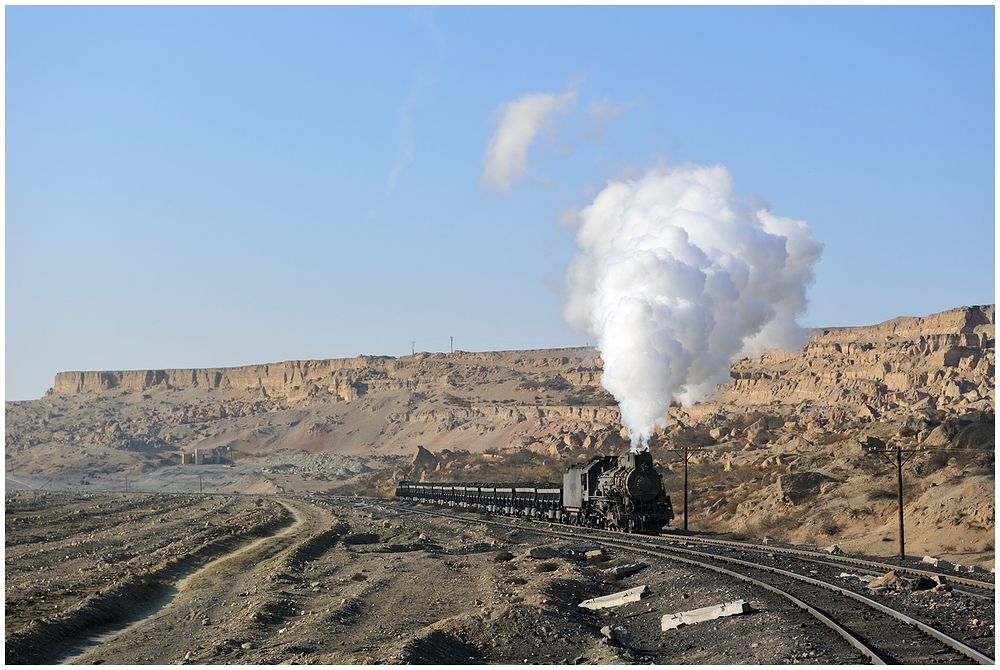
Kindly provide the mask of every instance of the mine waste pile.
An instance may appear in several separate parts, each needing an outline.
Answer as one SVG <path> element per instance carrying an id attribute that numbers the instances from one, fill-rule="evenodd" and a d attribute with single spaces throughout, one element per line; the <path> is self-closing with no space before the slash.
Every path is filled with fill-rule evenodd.
<path id="1" fill-rule="evenodd" d="M 212 369 L 61 372 L 43 399 L 6 403 L 6 490 L 77 492 L 358 494 L 391 496 L 398 480 L 458 482 L 559 482 L 568 466 L 594 456 L 627 454 L 629 443 L 614 399 L 601 387 L 602 361 L 593 348 L 527 351 L 424 353 L 399 358 L 372 356 Z M 963 307 L 919 318 L 905 316 L 875 326 L 817 329 L 801 352 L 774 352 L 734 362 L 730 382 L 709 402 L 671 410 L 670 424 L 652 438 L 650 449 L 680 518 L 684 467 L 678 450 L 688 447 L 689 515 L 691 530 L 837 547 L 844 551 L 889 556 L 896 552 L 896 470 L 884 459 L 861 449 L 874 440 L 919 450 L 904 467 L 907 552 L 990 569 L 994 555 L 995 306 Z"/>

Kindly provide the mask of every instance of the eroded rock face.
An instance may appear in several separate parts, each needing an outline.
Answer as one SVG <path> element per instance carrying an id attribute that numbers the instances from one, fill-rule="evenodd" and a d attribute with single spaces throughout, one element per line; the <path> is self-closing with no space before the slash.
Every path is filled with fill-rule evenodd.
<path id="1" fill-rule="evenodd" d="M 995 406 L 995 306 L 965 307 L 921 318 L 901 317 L 876 326 L 817 329 L 801 353 L 772 352 L 738 361 L 732 366 L 733 383 L 707 404 L 748 408 L 778 405 L 809 406 L 815 410 L 807 419 L 814 423 L 875 422 L 915 416 L 938 420 L 975 411 L 992 412 Z M 454 390 L 450 421 L 459 425 L 472 421 L 496 425 L 512 419 L 542 424 L 569 415 L 585 423 L 619 423 L 619 412 L 600 387 L 600 360 L 592 349 L 571 349 L 546 352 L 507 352 L 424 354 L 400 359 L 374 356 L 211 369 L 81 372 L 57 373 L 51 394 L 66 395 L 115 390 L 223 390 L 281 399 L 293 404 L 356 401 L 359 397 L 446 387 Z M 469 399 L 478 385 L 516 380 L 512 403 L 478 402 Z M 748 442 L 758 447 L 773 440 L 766 421 L 748 431 Z M 440 416 L 417 405 L 407 412 L 404 420 L 439 420 Z M 543 402 L 554 395 L 561 401 Z"/>
<path id="2" fill-rule="evenodd" d="M 531 453 L 554 460 L 624 449 L 628 438 L 613 400 L 600 386 L 602 360 L 592 348 L 535 351 L 424 353 L 402 358 L 368 356 L 346 359 L 289 362 L 233 368 L 59 373 L 50 394 L 40 401 L 7 404 L 7 452 L 15 468 L 32 447 L 45 444 L 71 454 L 78 444 L 99 447 L 156 444 L 160 456 L 179 462 L 180 455 L 165 452 L 228 446 L 238 453 L 417 454 L 421 444 L 430 456 L 445 450 L 500 453 Z M 732 443 L 746 450 L 772 450 L 795 439 L 810 444 L 846 430 L 894 424 L 896 437 L 910 445 L 966 447 L 992 445 L 995 396 L 995 308 L 991 305 L 961 308 L 921 318 L 901 317 L 873 327 L 818 329 L 800 353 L 772 352 L 732 365 L 733 382 L 712 399 L 689 409 L 673 408 L 668 429 L 658 430 L 653 444 L 700 447 Z M 450 464 L 418 458 L 420 469 L 447 470 Z M 73 467 L 92 462 L 83 458 L 58 464 Z"/>
<path id="3" fill-rule="evenodd" d="M 923 443 L 926 448 L 943 448 L 966 449 L 995 447 L 995 420 L 992 416 L 971 416 L 967 415 L 948 419 L 933 429 Z"/>
<path id="4" fill-rule="evenodd" d="M 870 421 L 916 412 L 947 412 L 958 409 L 992 411 L 995 405 L 995 305 L 960 308 L 921 318 L 900 317 L 876 326 L 851 328 L 829 328 L 815 331 L 803 351 L 797 354 L 767 353 L 757 358 L 740 360 L 732 368 L 734 383 L 715 400 L 750 407 L 776 402 L 786 404 L 807 403 L 844 408 L 849 417 Z"/>
<path id="5" fill-rule="evenodd" d="M 781 475 L 778 479 L 779 490 L 783 499 L 794 505 L 800 504 L 820 494 L 824 484 L 835 482 L 832 478 L 817 472 L 802 472 Z"/>

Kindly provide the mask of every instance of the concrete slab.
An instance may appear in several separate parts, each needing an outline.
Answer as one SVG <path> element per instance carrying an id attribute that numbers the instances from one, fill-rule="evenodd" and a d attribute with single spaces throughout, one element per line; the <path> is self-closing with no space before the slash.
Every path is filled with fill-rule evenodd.
<path id="1" fill-rule="evenodd" d="M 605 596 L 589 599 L 582 602 L 577 606 L 593 610 L 619 606 L 627 603 L 639 601 L 641 598 L 649 593 L 649 588 L 645 585 L 637 587 Z"/>
<path id="2" fill-rule="evenodd" d="M 602 574 L 618 576 L 624 576 L 636 573 L 650 566 L 643 562 L 639 562 L 605 569 L 601 571 Z"/>
<path id="3" fill-rule="evenodd" d="M 681 626 L 712 620 L 724 617 L 748 613 L 753 610 L 745 600 L 741 599 L 736 601 L 663 616 L 661 620 L 661 631 L 673 630 Z"/>

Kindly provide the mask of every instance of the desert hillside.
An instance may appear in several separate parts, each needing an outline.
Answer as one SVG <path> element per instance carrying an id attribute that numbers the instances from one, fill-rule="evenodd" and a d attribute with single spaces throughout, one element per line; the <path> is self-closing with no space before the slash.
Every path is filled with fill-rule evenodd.
<path id="1" fill-rule="evenodd" d="M 601 359 L 592 348 L 530 351 L 419 353 L 413 356 L 300 361 L 232 368 L 58 373 L 49 394 L 36 401 L 6 403 L 6 488 L 29 487 L 196 491 L 390 492 L 396 478 L 455 481 L 559 481 L 566 466 L 595 453 L 623 453 L 628 444 L 614 399 L 600 387 Z M 672 410 L 670 425 L 651 444 L 680 518 L 683 468 L 677 449 L 689 447 L 690 528 L 840 546 L 845 550 L 887 554 L 895 552 L 895 469 L 877 455 L 864 455 L 860 444 L 876 439 L 916 452 L 906 466 L 907 554 L 929 553 L 992 567 L 994 524 L 995 306 L 959 308 L 920 318 L 902 317 L 871 327 L 817 329 L 801 352 L 772 352 L 733 364 L 732 379 L 710 402 Z M 184 464 L 197 454 L 205 465 Z"/>

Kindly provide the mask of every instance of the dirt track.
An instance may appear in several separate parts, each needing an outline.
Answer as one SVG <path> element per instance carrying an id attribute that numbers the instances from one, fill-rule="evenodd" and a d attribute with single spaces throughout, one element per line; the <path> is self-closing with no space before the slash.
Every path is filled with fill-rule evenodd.
<path id="1" fill-rule="evenodd" d="M 7 662 L 262 664 L 293 663 L 353 664 L 364 663 L 728 663 L 853 662 L 853 653 L 803 621 L 797 612 L 764 596 L 664 563 L 612 584 L 600 580 L 588 562 L 573 559 L 530 531 L 496 529 L 481 523 L 430 518 L 377 504 L 249 497 L 148 496 L 7 493 Z M 660 615 L 742 598 L 754 605 L 754 614 L 661 634 Z M 582 600 L 640 584 L 649 584 L 652 596 L 613 611 L 592 612 L 577 607 Z M 630 650 L 606 643 L 599 630 L 606 625 L 624 625 L 635 638 Z M 529 549 L 547 546 L 551 558 L 530 558 Z M 612 555 L 610 564 L 632 562 L 637 557 Z M 80 555 L 66 559 L 75 542 Z"/>
<path id="2" fill-rule="evenodd" d="M 289 599 L 268 597 L 235 611 L 233 605 L 249 595 L 248 591 L 256 581 L 280 581 L 281 568 L 294 569 L 313 555 L 322 553 L 340 537 L 340 525 L 328 512 L 312 505 L 293 500 L 281 500 L 280 504 L 290 512 L 295 522 L 276 533 L 257 540 L 217 559 L 176 583 L 174 597 L 165 606 L 124 630 L 103 636 L 98 644 L 67 660 L 76 663 L 160 663 L 197 657 L 206 660 L 201 653 L 191 653 L 193 648 L 231 645 L 232 640 L 216 640 L 220 628 L 229 632 L 241 617 L 254 623 L 267 622 L 282 614 L 297 615 L 294 603 Z"/>

